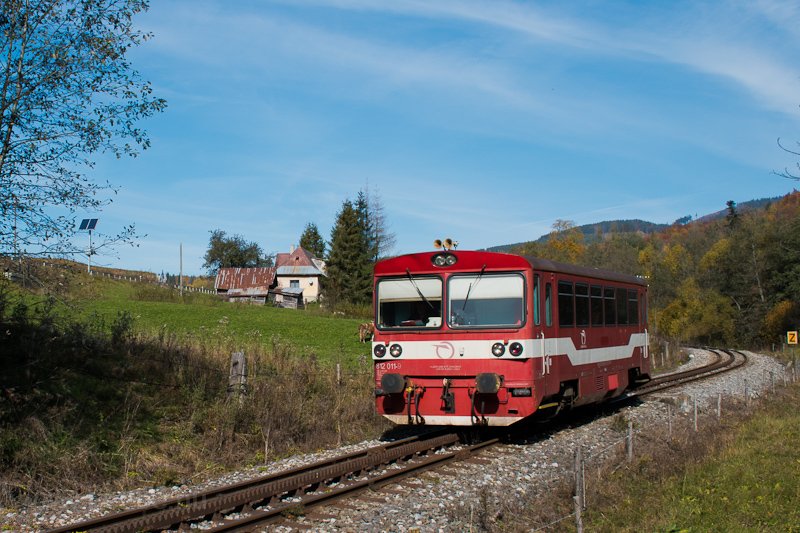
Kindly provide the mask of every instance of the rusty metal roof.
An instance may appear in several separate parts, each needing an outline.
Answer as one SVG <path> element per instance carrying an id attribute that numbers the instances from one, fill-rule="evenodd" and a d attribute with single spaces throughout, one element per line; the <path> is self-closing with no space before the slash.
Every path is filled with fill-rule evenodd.
<path id="1" fill-rule="evenodd" d="M 220 290 L 242 289 L 261 288 L 265 294 L 270 286 L 275 284 L 276 271 L 274 267 L 258 267 L 256 268 L 223 268 L 219 269 L 215 282 L 215 289 Z"/>
<path id="2" fill-rule="evenodd" d="M 295 266 L 314 266 L 313 255 L 302 247 L 298 247 L 290 253 L 277 253 L 275 263 L 276 267 Z"/>
<path id="3" fill-rule="evenodd" d="M 276 274 L 279 276 L 319 276 L 323 274 L 316 266 L 281 266 L 276 269 Z"/>
<path id="4" fill-rule="evenodd" d="M 324 274 L 325 263 L 321 260 L 313 257 L 311 253 L 300 246 L 290 253 L 278 253 L 275 260 L 277 275 L 282 276 L 298 275 L 307 276 L 319 276 Z"/>

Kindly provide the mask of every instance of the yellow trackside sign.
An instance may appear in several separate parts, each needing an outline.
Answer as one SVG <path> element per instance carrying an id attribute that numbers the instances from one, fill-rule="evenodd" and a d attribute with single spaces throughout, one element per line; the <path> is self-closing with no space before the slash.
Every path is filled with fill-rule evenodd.
<path id="1" fill-rule="evenodd" d="M 787 331 L 787 344 L 797 345 L 798 343 L 798 332 L 796 331 Z"/>

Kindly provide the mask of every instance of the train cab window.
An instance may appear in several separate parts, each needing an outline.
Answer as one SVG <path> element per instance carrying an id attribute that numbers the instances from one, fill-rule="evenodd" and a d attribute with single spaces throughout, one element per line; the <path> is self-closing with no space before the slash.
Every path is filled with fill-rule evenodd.
<path id="1" fill-rule="evenodd" d="M 647 310 L 647 302 L 646 298 L 643 293 L 640 299 L 641 305 L 640 303 L 641 317 L 641 324 L 647 327 L 648 323 Z"/>
<path id="2" fill-rule="evenodd" d="M 546 326 L 552 326 L 552 290 L 551 283 L 546 283 L 545 292 L 545 314 Z"/>
<path id="3" fill-rule="evenodd" d="M 598 285 L 592 285 L 590 289 L 591 305 L 590 303 L 591 311 L 591 326 L 603 326 L 603 300 L 602 287 Z"/>
<path id="4" fill-rule="evenodd" d="M 525 321 L 525 285 L 523 275 L 514 273 L 506 274 L 476 274 L 466 275 L 454 275 L 449 278 L 447 290 L 448 298 L 448 324 L 454 328 L 475 327 L 521 327 Z"/>
<path id="5" fill-rule="evenodd" d="M 588 326 L 590 322 L 590 312 L 589 285 L 582 283 L 575 283 L 575 320 L 576 326 Z"/>
<path id="6" fill-rule="evenodd" d="M 611 326 L 616 324 L 615 288 L 611 287 L 604 287 L 604 324 L 607 326 Z"/>
<path id="7" fill-rule="evenodd" d="M 638 307 L 638 295 L 636 289 L 628 289 L 628 324 L 633 325 L 637 325 L 639 316 Z"/>
<path id="8" fill-rule="evenodd" d="M 558 281 L 558 304 L 559 326 L 564 327 L 569 327 L 574 325 L 574 288 L 572 282 Z"/>
<path id="9" fill-rule="evenodd" d="M 540 277 L 537 273 L 534 277 L 533 298 L 533 305 L 534 325 L 540 325 Z"/>
<path id="10" fill-rule="evenodd" d="M 376 288 L 377 310 L 376 324 L 379 329 L 396 328 L 439 328 L 442 324 L 442 300 L 443 284 L 441 278 L 419 278 L 410 276 L 405 278 L 382 279 L 378 281 Z"/>
<path id="11" fill-rule="evenodd" d="M 628 322 L 627 303 L 627 290 L 623 288 L 616 288 L 616 300 L 617 322 L 618 325 L 626 325 Z"/>

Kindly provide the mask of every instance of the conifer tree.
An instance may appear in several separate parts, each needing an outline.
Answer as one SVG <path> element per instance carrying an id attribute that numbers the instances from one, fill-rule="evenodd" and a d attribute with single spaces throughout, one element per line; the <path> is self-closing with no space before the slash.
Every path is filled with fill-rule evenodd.
<path id="1" fill-rule="evenodd" d="M 324 294 L 330 306 L 335 307 L 346 303 L 360 305 L 369 303 L 371 296 L 372 262 L 372 251 L 368 237 L 368 219 L 364 213 L 365 203 L 360 195 L 355 205 L 349 199 L 344 201 L 331 234 L 329 255 L 327 261 L 327 278 L 324 285 Z"/>
<path id="2" fill-rule="evenodd" d="M 325 257 L 326 245 L 315 223 L 307 223 L 299 241 L 299 246 L 311 253 L 315 257 L 321 259 Z"/>

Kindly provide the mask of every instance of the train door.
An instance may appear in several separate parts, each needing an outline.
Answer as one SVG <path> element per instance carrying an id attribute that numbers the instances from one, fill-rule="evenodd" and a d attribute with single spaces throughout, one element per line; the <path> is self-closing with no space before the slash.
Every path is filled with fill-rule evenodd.
<path id="1" fill-rule="evenodd" d="M 555 311 L 554 301 L 556 296 L 555 280 L 551 272 L 542 275 L 543 293 L 543 312 L 541 332 L 539 340 L 540 352 L 542 358 L 540 386 L 547 396 L 558 392 L 558 377 L 554 375 L 553 357 L 557 346 L 556 336 L 557 332 L 554 315 Z"/>

